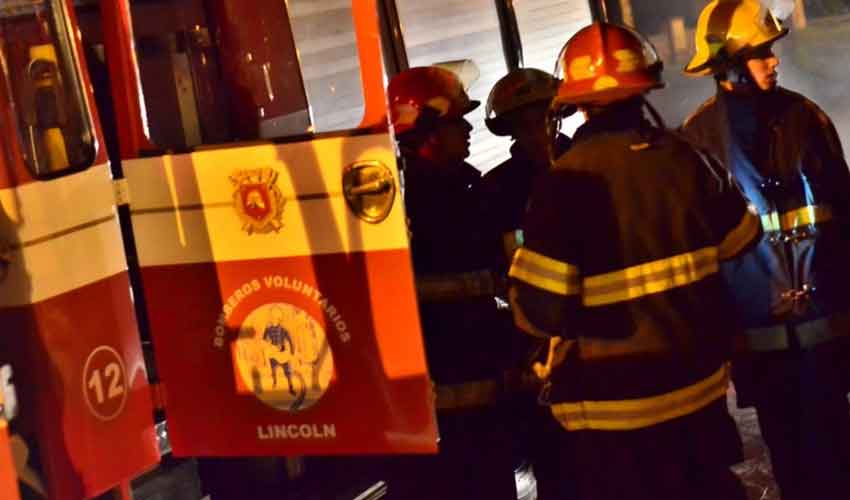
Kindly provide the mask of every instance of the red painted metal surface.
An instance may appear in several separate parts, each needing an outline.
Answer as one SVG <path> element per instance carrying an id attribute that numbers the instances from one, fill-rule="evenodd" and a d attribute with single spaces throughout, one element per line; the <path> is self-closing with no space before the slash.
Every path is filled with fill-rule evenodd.
<path id="1" fill-rule="evenodd" d="M 152 149 L 153 147 L 145 133 L 142 117 L 140 83 L 133 40 L 133 32 L 129 0 L 113 0 L 100 3 L 105 53 L 109 72 L 115 118 L 118 130 L 121 158 L 134 158 L 144 149 Z"/>
<path id="2" fill-rule="evenodd" d="M 360 61 L 360 67 L 365 105 L 364 115 L 359 128 L 385 129 L 387 125 L 387 99 L 384 84 L 384 72 L 381 45 L 380 27 L 378 19 L 376 0 L 357 0 L 352 2 L 353 15 Z"/>
<path id="3" fill-rule="evenodd" d="M 8 432 L 8 428 L 5 420 L 0 417 L 0 498 L 7 500 L 20 500 L 15 469 L 11 453 Z"/>
<path id="4" fill-rule="evenodd" d="M 159 372 L 167 392 L 167 411 L 174 454 L 210 456 L 395 453 L 431 453 L 436 451 L 436 433 L 430 385 L 422 356 L 421 340 L 401 333 L 418 330 L 415 302 L 401 299 L 413 295 L 408 252 L 404 250 L 300 257 L 235 262 L 153 267 L 142 271 L 146 290 L 151 291 L 148 304 Z M 271 305 L 302 310 L 322 327 L 329 347 L 334 372 L 323 395 L 303 409 L 293 410 L 289 402 L 276 406 L 257 393 L 250 377 L 241 377 L 233 352 L 234 342 L 246 335 L 260 336 L 249 329 L 250 318 Z M 177 283 L 181 290 L 198 290 L 197 294 L 173 294 Z M 318 291 L 322 300 L 303 292 L 307 286 Z M 284 385 L 284 370 L 278 371 L 280 393 Z M 291 331 L 294 342 L 302 333 Z"/>
<path id="5" fill-rule="evenodd" d="M 308 106 L 306 93 L 292 34 L 292 29 L 285 2 L 274 0 L 255 0 L 248 2 L 241 0 L 215 0 L 210 3 L 217 28 L 218 45 L 225 83 L 230 92 L 230 109 L 236 137 L 249 140 L 259 138 L 259 121 L 281 118 L 294 113 L 307 111 Z"/>
<path id="6" fill-rule="evenodd" d="M 120 274 L 33 305 L 0 310 L 4 327 L 10 333 L 0 336 L 0 349 L 13 362 L 21 407 L 20 423 L 26 435 L 37 438 L 46 481 L 52 498 L 85 498 L 103 493 L 126 479 L 135 477 L 156 465 L 159 457 L 153 426 L 151 397 L 132 307 L 127 297 L 129 282 L 125 274 Z"/>

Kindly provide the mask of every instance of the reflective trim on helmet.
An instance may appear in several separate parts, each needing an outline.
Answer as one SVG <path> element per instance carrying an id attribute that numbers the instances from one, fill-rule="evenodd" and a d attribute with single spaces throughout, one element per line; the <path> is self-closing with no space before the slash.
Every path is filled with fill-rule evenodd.
<path id="1" fill-rule="evenodd" d="M 421 128 L 424 116 L 431 119 L 424 120 L 426 125 L 433 125 L 434 118 L 447 119 L 454 119 L 462 117 L 479 106 L 480 102 L 470 100 L 458 76 L 447 69 L 432 66 L 412 68 L 395 75 L 390 82 L 387 91 L 391 123 L 397 137 L 409 131 Z"/>
<path id="2" fill-rule="evenodd" d="M 627 27 L 605 22 L 596 22 L 575 34 L 565 45 L 561 51 L 556 68 L 556 75 L 563 79 L 555 102 L 578 105 L 603 105 L 641 95 L 653 89 L 663 87 L 661 76 L 662 67 L 655 48 L 648 39 L 636 31 Z"/>

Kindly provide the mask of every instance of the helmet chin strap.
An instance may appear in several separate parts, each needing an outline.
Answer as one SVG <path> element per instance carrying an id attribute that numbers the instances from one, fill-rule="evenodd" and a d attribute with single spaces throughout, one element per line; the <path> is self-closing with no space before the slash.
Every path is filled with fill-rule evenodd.
<path id="1" fill-rule="evenodd" d="M 742 88 L 742 90 L 756 90 L 757 87 L 748 70 L 740 65 L 735 65 L 726 70 L 726 79 L 736 88 Z"/>
<path id="2" fill-rule="evenodd" d="M 762 91 L 757 85 L 743 62 L 728 63 L 723 71 L 716 74 L 716 80 L 724 90 L 740 94 L 756 94 Z M 729 85 L 722 85 L 725 83 Z"/>
<path id="3" fill-rule="evenodd" d="M 641 98 L 643 105 L 647 110 L 655 123 L 656 127 L 663 129 L 667 129 L 665 122 L 657 110 L 649 101 L 646 96 L 642 96 Z"/>

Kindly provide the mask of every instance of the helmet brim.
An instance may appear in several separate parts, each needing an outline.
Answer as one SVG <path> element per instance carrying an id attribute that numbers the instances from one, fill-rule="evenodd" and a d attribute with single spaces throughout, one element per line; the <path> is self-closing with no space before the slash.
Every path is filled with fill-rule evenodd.
<path id="1" fill-rule="evenodd" d="M 702 77 L 712 75 L 721 70 L 717 66 L 720 61 L 710 57 L 704 61 L 698 61 L 696 54 L 693 59 L 683 68 L 683 73 L 688 76 L 695 77 Z M 731 60 L 739 59 L 745 57 L 747 53 L 757 50 L 767 45 L 774 43 L 788 35 L 790 31 L 788 28 L 784 28 L 773 36 L 756 45 L 747 47 L 734 55 Z"/>
<path id="2" fill-rule="evenodd" d="M 663 82 L 658 82 L 653 84 L 636 86 L 611 88 L 590 93 L 573 95 L 560 95 L 555 98 L 555 104 L 581 106 L 585 105 L 596 106 L 605 106 L 620 101 L 645 94 L 653 90 L 664 88 L 666 84 Z"/>
<path id="3" fill-rule="evenodd" d="M 513 131 L 508 121 L 503 118 L 505 117 L 498 117 L 494 118 L 485 118 L 485 125 L 490 132 L 494 135 L 499 136 L 510 136 Z"/>

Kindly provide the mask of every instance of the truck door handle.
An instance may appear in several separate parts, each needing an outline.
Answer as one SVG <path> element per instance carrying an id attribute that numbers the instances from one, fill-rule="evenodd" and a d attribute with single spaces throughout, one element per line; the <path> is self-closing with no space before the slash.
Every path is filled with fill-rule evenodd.
<path id="1" fill-rule="evenodd" d="M 369 223 L 378 223 L 384 220 L 390 214 L 396 193 L 395 179 L 390 169 L 382 163 L 375 161 L 364 161 L 355 163 L 346 167 L 343 173 L 343 192 L 348 206 L 357 217 Z"/>
<path id="2" fill-rule="evenodd" d="M 383 192 L 392 187 L 392 178 L 380 178 L 380 179 L 359 185 L 351 186 L 346 192 L 346 196 L 357 196 L 377 194 Z"/>

